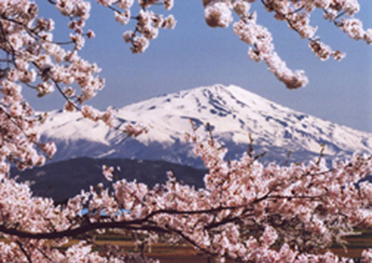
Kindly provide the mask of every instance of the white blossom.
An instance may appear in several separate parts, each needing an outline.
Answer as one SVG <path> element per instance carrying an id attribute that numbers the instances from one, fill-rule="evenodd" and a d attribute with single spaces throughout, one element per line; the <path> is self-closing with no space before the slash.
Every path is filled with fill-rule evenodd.
<path id="1" fill-rule="evenodd" d="M 229 6 L 224 2 L 220 2 L 216 1 L 208 4 L 205 9 L 205 19 L 207 24 L 211 27 L 228 27 L 229 25 L 232 21 L 232 13 Z"/>

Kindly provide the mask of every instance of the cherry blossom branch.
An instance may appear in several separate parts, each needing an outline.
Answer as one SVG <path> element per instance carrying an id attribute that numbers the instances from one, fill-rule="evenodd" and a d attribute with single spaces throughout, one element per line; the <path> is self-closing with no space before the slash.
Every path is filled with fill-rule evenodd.
<path id="1" fill-rule="evenodd" d="M 21 238 L 40 239 L 59 239 L 67 237 L 76 237 L 82 234 L 96 230 L 107 229 L 123 229 L 135 231 L 150 231 L 162 233 L 164 234 L 170 232 L 160 227 L 148 225 L 143 225 L 144 221 L 142 220 L 134 220 L 130 222 L 99 222 L 89 223 L 72 229 L 68 229 L 63 231 L 50 232 L 38 233 L 23 231 L 16 228 L 9 228 L 3 225 L 0 225 L 0 232 Z"/>
<path id="2" fill-rule="evenodd" d="M 13 254 L 22 257 L 24 261 L 77 262 L 84 260 L 92 262 L 102 262 L 108 258 L 91 249 L 94 243 L 84 241 L 69 246 L 63 251 L 58 250 L 69 238 L 78 237 L 88 240 L 107 229 L 138 234 L 144 247 L 164 236 L 172 238 L 172 242 L 185 241 L 206 254 L 221 258 L 229 258 L 247 262 L 340 262 L 340 258 L 331 253 L 318 254 L 336 242 L 343 245 L 346 236 L 355 234 L 358 227 L 372 228 L 372 215 L 365 212 L 372 200 L 372 187 L 368 181 L 360 181 L 372 173 L 372 157 L 354 155 L 348 162 L 336 162 L 330 169 L 321 157 L 306 164 L 292 164 L 284 167 L 273 164 L 263 165 L 250 149 L 240 159 L 224 161 L 226 151 L 209 133 L 209 139 L 202 143 L 194 133 L 187 138 L 195 144 L 195 153 L 200 156 L 209 171 L 204 178 L 205 187 L 197 190 L 178 182 L 172 177 L 163 185 L 151 189 L 144 184 L 117 179 L 112 185 L 112 190 L 99 186 L 72 198 L 63 206 L 55 205 L 50 198 L 33 197 L 29 185 L 19 183 L 8 177 L 11 162 L 18 163 L 23 169 L 44 162 L 36 150 L 39 136 L 34 130 L 44 117 L 37 116 L 22 95 L 22 86 L 36 89 L 38 96 L 44 96 L 57 89 L 65 101 L 65 110 L 79 110 L 84 117 L 96 121 L 102 121 L 109 126 L 125 132 L 129 138 L 145 132 L 147 128 L 117 121 L 110 107 L 105 113 L 83 104 L 104 87 L 104 80 L 97 76 L 100 70 L 96 64 L 87 62 L 79 56 L 79 51 L 84 47 L 85 39 L 94 37 L 94 32 L 84 28 L 90 14 L 91 2 L 82 0 L 46 0 L 68 19 L 67 27 L 73 32 L 69 37 L 71 41 L 53 42 L 53 21 L 38 17 L 37 3 L 25 0 L 20 7 L 12 2 L 5 6 L 0 3 L 0 64 L 0 111 L 0 231 L 7 241 L 0 243 L 0 261 L 9 262 Z M 239 21 L 234 23 L 233 29 L 240 39 L 249 45 L 248 55 L 252 60 L 265 62 L 278 79 L 292 89 L 304 86 L 308 81 L 303 71 L 291 71 L 275 51 L 272 36 L 268 29 L 257 23 L 257 14 L 250 11 L 252 0 L 203 0 L 207 25 L 214 27 L 228 27 L 233 21 L 232 11 L 238 15 Z M 353 39 L 372 43 L 372 31 L 363 29 L 361 22 L 355 18 L 343 19 L 347 16 L 352 17 L 359 9 L 358 1 L 311 1 L 261 0 L 266 10 L 274 12 L 275 19 L 284 21 L 303 38 L 308 40 L 310 49 L 323 61 L 331 57 L 339 59 L 343 56 L 321 42 L 319 37 L 314 37 L 316 29 L 310 26 L 311 13 L 317 8 L 323 10 L 325 19 L 332 21 Z M 138 0 L 139 10 L 136 16 L 131 15 L 133 0 L 101 0 L 97 2 L 113 11 L 116 21 L 125 25 L 131 20 L 136 20 L 135 30 L 123 32 L 124 41 L 130 44 L 133 53 L 143 52 L 162 28 L 175 28 L 174 16 L 165 17 L 152 11 L 152 6 L 162 5 L 167 12 L 173 5 L 173 0 Z M 49 155 L 56 150 L 53 144 L 40 144 L 41 150 Z M 105 177 L 112 180 L 113 167 L 104 167 Z M 372 250 L 365 250 L 363 256 L 367 263 L 372 260 Z M 119 263 L 124 258 L 116 251 L 111 254 Z M 88 209 L 88 214 L 81 216 L 82 209 Z M 48 240 L 53 240 L 57 244 L 52 246 Z M 74 44 L 63 48 L 62 44 Z"/>
<path id="3" fill-rule="evenodd" d="M 220 207 L 211 209 L 199 210 L 193 210 L 185 211 L 179 210 L 163 209 L 152 212 L 144 218 L 130 221 L 112 222 L 90 222 L 74 228 L 70 228 L 66 230 L 43 233 L 36 233 L 19 230 L 18 228 L 10 228 L 4 225 L 0 225 L 0 232 L 22 238 L 41 239 L 53 239 L 67 237 L 75 237 L 81 234 L 95 230 L 104 229 L 116 229 L 139 230 L 152 231 L 164 233 L 168 231 L 154 225 L 145 225 L 150 222 L 149 219 L 154 217 L 159 214 L 178 215 L 187 215 L 189 216 L 203 214 L 211 214 L 227 210 L 234 210 L 246 207 L 248 205 L 239 205 L 241 206 L 227 207 Z M 252 204 L 256 204 L 266 199 L 283 199 L 304 198 L 312 200 L 320 197 L 304 196 L 271 196 L 268 194 L 255 200 Z M 237 220 L 239 218 L 228 218 L 224 220 L 207 226 L 204 229 L 210 229 L 218 227 L 224 224 L 230 223 Z M 244 215 L 249 217 L 254 215 L 253 212 L 252 214 Z"/>

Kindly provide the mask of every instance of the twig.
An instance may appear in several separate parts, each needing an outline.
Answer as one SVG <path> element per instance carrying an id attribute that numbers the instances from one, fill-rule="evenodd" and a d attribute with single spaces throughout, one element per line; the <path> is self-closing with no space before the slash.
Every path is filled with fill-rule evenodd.
<path id="1" fill-rule="evenodd" d="M 26 257 L 28 262 L 31 263 L 32 263 L 32 260 L 23 246 L 21 242 L 17 240 L 16 243 L 20 248 L 23 253 Z"/>

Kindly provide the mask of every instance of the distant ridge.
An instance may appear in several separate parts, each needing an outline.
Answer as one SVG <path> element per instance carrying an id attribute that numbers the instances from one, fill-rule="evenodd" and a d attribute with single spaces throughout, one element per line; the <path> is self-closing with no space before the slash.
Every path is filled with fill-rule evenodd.
<path id="1" fill-rule="evenodd" d="M 102 165 L 107 165 L 115 168 L 115 179 L 125 179 L 128 181 L 136 180 L 137 182 L 144 183 L 152 188 L 155 184 L 164 183 L 167 179 L 167 171 L 172 171 L 176 179 L 188 185 L 193 186 L 198 188 L 204 186 L 203 179 L 207 171 L 195 169 L 191 167 L 159 161 L 150 161 L 119 159 L 95 159 L 83 157 L 74 159 L 51 163 L 41 167 L 36 167 L 30 170 L 20 172 L 13 167 L 11 174 L 14 176 L 19 175 L 18 180 L 31 182 L 31 189 L 36 196 L 52 197 L 56 203 L 63 203 L 67 199 L 79 194 L 82 190 L 89 191 L 90 186 L 96 186 L 100 183 L 107 187 L 111 185 L 105 178 L 102 173 Z"/>
<path id="2" fill-rule="evenodd" d="M 44 137 L 57 143 L 58 151 L 54 160 L 61 160 L 85 156 L 90 157 L 121 158 L 161 160 L 198 167 L 202 167 L 201 161 L 193 155 L 192 145 L 184 142 L 184 134 L 191 131 L 190 119 L 194 122 L 198 134 L 206 137 L 205 124 L 210 123 L 213 132 L 213 136 L 223 143 L 229 150 L 229 156 L 233 158 L 237 157 L 247 149 L 249 132 L 254 140 L 254 148 L 257 153 L 266 152 L 265 161 L 286 162 L 288 151 L 292 152 L 290 161 L 307 161 L 313 157 L 318 156 L 321 148 L 321 143 L 325 145 L 325 157 L 332 158 L 336 157 L 345 158 L 356 152 L 360 152 L 372 154 L 372 134 L 359 131 L 299 112 L 293 110 L 275 103 L 237 86 L 214 85 L 209 87 L 202 87 L 157 97 L 117 109 L 114 113 L 124 122 L 137 122 L 145 124 L 151 127 L 150 132 L 135 139 L 124 140 L 125 136 L 113 130 L 109 130 L 104 124 L 90 121 L 81 117 L 80 113 L 58 112 L 51 112 L 50 117 L 40 129 Z"/>

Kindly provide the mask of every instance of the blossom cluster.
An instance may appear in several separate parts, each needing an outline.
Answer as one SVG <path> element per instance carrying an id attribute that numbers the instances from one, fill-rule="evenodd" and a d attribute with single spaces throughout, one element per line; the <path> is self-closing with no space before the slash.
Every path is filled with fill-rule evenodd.
<path id="1" fill-rule="evenodd" d="M 372 29 L 364 29 L 361 21 L 353 17 L 360 10 L 360 6 L 357 0 L 346 0 L 342 1 L 328 0 L 301 0 L 297 1 L 283 0 L 264 0 L 261 1 L 268 12 L 273 12 L 275 19 L 287 22 L 289 28 L 297 32 L 301 38 L 308 39 L 310 48 L 313 53 L 322 60 L 326 60 L 331 57 L 336 60 L 340 60 L 346 55 L 337 50 L 332 50 L 331 47 L 321 42 L 319 37 L 315 35 L 318 28 L 310 25 L 310 20 L 312 12 L 317 9 L 322 9 L 325 19 L 333 22 L 336 26 L 340 28 L 352 38 L 356 40 L 363 40 L 368 44 L 372 44 Z M 203 4 L 205 8 L 205 19 L 207 24 L 212 27 L 228 27 L 233 21 L 233 12 L 239 17 L 239 21 L 234 23 L 233 29 L 240 39 L 250 45 L 248 53 L 249 58 L 257 62 L 264 61 L 268 66 L 269 71 L 273 72 L 276 77 L 290 89 L 295 89 L 307 85 L 308 79 L 305 75 L 304 71 L 300 70 L 293 71 L 288 68 L 286 64 L 275 51 L 270 32 L 264 27 L 256 23 L 257 17 L 257 12 L 251 12 L 251 6 L 256 0 L 203 0 Z M 343 16 L 350 16 L 350 19 L 344 19 Z"/>
<path id="2" fill-rule="evenodd" d="M 356 234 L 356 229 L 372 227 L 372 213 L 368 213 L 372 199 L 372 188 L 370 182 L 361 180 L 372 174 L 372 157 L 356 155 L 349 160 L 333 162 L 331 169 L 321 158 L 309 162 L 282 166 L 272 163 L 265 166 L 247 152 L 238 160 L 225 160 L 226 150 L 212 138 L 202 143 L 194 133 L 186 137 L 195 144 L 195 153 L 200 156 L 208 170 L 204 178 L 204 187 L 199 189 L 180 183 L 170 172 L 168 182 L 150 188 L 146 184 L 115 179 L 113 167 L 103 166 L 103 175 L 112 183 L 109 189 L 100 184 L 71 198 L 64 204 L 55 204 L 52 199 L 33 196 L 28 183 L 20 183 L 9 177 L 10 164 L 15 163 L 20 170 L 41 165 L 56 152 L 53 142 L 42 143 L 35 128 L 47 118 L 47 114 L 37 114 L 21 93 L 23 89 L 33 89 L 40 98 L 57 90 L 66 101 L 64 109 L 68 111 L 79 110 L 84 118 L 103 122 L 110 127 L 135 137 L 148 131 L 146 127 L 117 121 L 111 107 L 102 112 L 83 104 L 105 86 L 98 65 L 85 60 L 79 55 L 87 40 L 94 37 L 94 31 L 84 29 L 92 7 L 89 0 L 48 0 L 62 15 L 69 18 L 67 26 L 71 31 L 68 42 L 56 42 L 53 35 L 54 20 L 38 17 L 38 5 L 30 0 L 0 0 L 0 159 L 0 231 L 3 238 L 0 243 L 0 262 L 157 262 L 138 254 L 124 253 L 112 247 L 103 247 L 91 238 L 107 230 L 121 230 L 136 234 L 142 243 L 150 245 L 165 236 L 167 242 L 187 242 L 204 253 L 222 259 L 228 258 L 248 262 L 351 262 L 330 252 L 322 253 L 334 243 L 345 244 L 345 237 Z M 240 39 L 250 46 L 248 56 L 255 61 L 264 61 L 273 73 L 291 89 L 306 85 L 307 79 L 302 71 L 291 71 L 275 51 L 271 34 L 265 27 L 257 24 L 256 13 L 250 11 L 254 0 L 203 0 L 206 22 L 210 27 L 228 27 L 233 21 L 233 12 L 240 18 L 232 27 Z M 344 19 L 343 15 L 352 16 L 360 10 L 358 0 L 263 0 L 266 9 L 274 14 L 276 19 L 284 21 L 303 38 L 309 39 L 309 47 L 322 61 L 332 57 L 338 60 L 344 56 L 323 43 L 315 36 L 316 28 L 310 25 L 310 14 L 316 9 L 323 9 L 325 19 L 333 22 L 353 39 L 372 43 L 371 29 L 364 30 L 360 21 L 354 18 Z M 175 28 L 174 16 L 164 17 L 148 9 L 161 3 L 167 11 L 174 6 L 173 0 L 138 0 L 140 10 L 137 16 L 130 15 L 134 0 L 97 0 L 99 4 L 113 11 L 117 22 L 124 25 L 136 20 L 135 30 L 124 32 L 124 40 L 131 44 L 133 53 L 143 52 L 151 40 L 157 37 L 160 28 Z M 372 253 L 370 248 L 361 254 L 365 262 L 371 262 Z M 85 240 L 72 245 L 68 240 L 85 234 Z"/>
<path id="3" fill-rule="evenodd" d="M 1 252 L 0 259 L 5 261 L 16 258 L 22 263 L 30 259 L 34 262 L 43 262 L 46 257 L 57 262 L 83 262 L 88 258 L 95 262 L 130 262 L 128 257 L 139 257 L 136 262 L 153 262 L 134 255 L 128 255 L 113 248 L 108 252 L 98 244 L 91 244 L 85 241 L 69 246 L 67 250 L 58 250 L 59 246 L 67 246 L 68 237 L 87 232 L 92 236 L 114 228 L 137 233 L 149 246 L 163 235 L 173 242 L 189 242 L 196 248 L 208 254 L 221 259 L 228 258 L 245 262 L 352 262 L 351 259 L 341 258 L 330 252 L 320 253 L 336 243 L 344 245 L 347 236 L 356 234 L 356 229 L 372 227 L 372 213 L 365 213 L 372 201 L 372 185 L 367 181 L 356 184 L 372 173 L 372 157 L 356 155 L 350 160 L 335 162 L 330 169 L 323 160 L 317 159 L 308 163 L 294 164 L 287 166 L 280 166 L 272 163 L 265 166 L 247 152 L 238 160 L 224 161 L 226 151 L 213 138 L 201 143 L 198 137 L 192 134 L 187 138 L 195 144 L 195 153 L 199 155 L 208 169 L 204 179 L 205 187 L 198 189 L 179 183 L 174 176 L 169 176 L 169 180 L 164 184 L 149 188 L 146 184 L 115 179 L 112 184 L 113 190 L 104 189 L 102 184 L 72 198 L 63 206 L 55 205 L 51 199 L 32 196 L 29 186 L 4 177 L 0 185 L 0 206 L 2 210 L 0 217 L 0 232 L 11 241 L 6 243 L 0 242 Z M 103 166 L 103 173 L 112 181 L 113 167 Z M 365 250 L 362 255 L 367 263 L 371 256 L 371 250 Z M 80 214 L 84 208 L 89 209 L 85 215 Z M 54 239 L 52 243 L 47 239 Z"/>
<path id="4" fill-rule="evenodd" d="M 254 48 L 249 47 L 248 55 L 251 59 L 258 62 L 263 60 L 267 64 L 270 71 L 274 73 L 277 78 L 284 83 L 290 89 L 295 89 L 304 86 L 308 83 L 308 79 L 302 70 L 293 71 L 288 68 L 285 63 L 274 50 L 274 46 L 272 42 L 272 37 L 269 31 L 265 28 L 261 26 L 256 24 L 256 20 L 254 18 L 250 18 L 245 21 L 241 20 L 235 23 L 233 27 L 235 34 L 239 36 L 241 40 L 245 42 L 250 45 L 254 45 Z"/>
<path id="5" fill-rule="evenodd" d="M 115 19 L 117 22 L 123 25 L 127 25 L 132 20 L 136 20 L 135 30 L 128 30 L 123 33 L 123 38 L 125 42 L 131 44 L 131 51 L 134 53 L 142 53 L 149 47 L 149 41 L 155 39 L 158 35 L 160 29 L 175 29 L 176 21 L 173 15 L 169 15 L 165 18 L 163 15 L 157 14 L 150 10 L 148 10 L 152 5 L 162 4 L 166 10 L 171 10 L 174 5 L 174 0 L 139 0 L 138 3 L 141 8 L 137 16 L 131 16 L 131 8 L 134 4 L 134 0 L 122 0 L 120 1 L 102 0 L 97 2 L 109 8 L 114 11 Z"/>
<path id="6" fill-rule="evenodd" d="M 38 7 L 36 3 L 30 0 L 14 1 L 16 0 L 0 1 L 0 11 L 2 15 L 0 21 L 1 36 L 0 47 L 1 52 L 0 69 L 0 118 L 1 124 L 0 135 L 0 171 L 5 172 L 10 169 L 7 161 L 16 163 L 19 169 L 23 169 L 44 164 L 46 158 L 51 158 L 56 149 L 52 142 L 43 143 L 39 141 L 40 137 L 35 128 L 47 117 L 43 114 L 36 114 L 22 94 L 22 89 L 31 89 L 35 91 L 38 97 L 43 97 L 55 91 L 59 92 L 65 100 L 64 110 L 68 111 L 81 110 L 83 117 L 89 118 L 95 121 L 102 121 L 111 127 L 115 126 L 114 117 L 110 108 L 105 112 L 99 113 L 90 107 L 80 108 L 86 101 L 94 97 L 105 86 L 105 81 L 99 75 L 100 69 L 96 63 L 92 63 L 80 57 L 79 52 L 85 45 L 86 38 L 94 38 L 94 32 L 85 28 L 86 22 L 90 15 L 91 1 L 75 0 L 62 0 L 50 1 L 61 14 L 69 18 L 67 26 L 71 31 L 67 41 L 59 42 L 54 39 L 53 31 L 55 27 L 53 20 L 38 16 Z M 175 23 L 172 15 L 165 19 L 143 9 L 138 17 L 138 24 L 135 34 L 140 33 L 149 38 L 154 26 L 173 28 Z M 102 5 L 107 6 L 114 4 L 128 11 L 134 1 L 122 0 L 124 1 L 97 1 Z M 122 132 L 128 132 L 128 136 L 138 135 L 147 130 L 143 127 L 137 126 L 132 124 L 122 128 Z M 173 5 L 173 1 L 164 1 L 165 8 L 170 9 Z M 115 11 L 120 22 L 119 12 Z M 140 4 L 147 7 L 147 2 Z M 133 43 L 139 42 L 134 39 Z"/>
<path id="7" fill-rule="evenodd" d="M 353 18 L 349 19 L 345 19 L 341 20 L 340 26 L 343 31 L 348 34 L 349 37 L 354 39 L 357 40 L 363 40 L 367 42 L 367 44 L 372 44 L 372 29 L 368 29 L 364 31 L 362 22 L 360 20 Z"/>
<path id="8" fill-rule="evenodd" d="M 106 124 L 110 128 L 118 130 L 126 134 L 127 137 L 137 137 L 142 134 L 148 132 L 148 127 L 142 124 L 138 123 L 131 123 L 127 122 L 123 123 L 119 122 L 115 117 L 113 109 L 110 106 L 106 111 L 102 112 L 88 105 L 84 105 L 81 109 L 82 116 L 95 122 L 101 121 Z"/>
<path id="9" fill-rule="evenodd" d="M 78 53 L 83 47 L 85 42 L 83 28 L 90 12 L 90 1 L 55 1 L 54 5 L 60 11 L 62 15 L 70 17 L 68 25 L 72 32 L 69 36 L 69 41 L 62 44 L 53 40 L 54 20 L 38 17 L 38 7 L 34 1 L 23 1 L 4 1 L 0 2 L 1 22 L 1 39 L 0 48 L 2 52 L 0 67 L 1 74 L 0 83 L 0 109 L 1 131 L 0 147 L 1 155 L 1 167 L 6 167 L 4 163 L 7 159 L 17 164 L 20 169 L 44 164 L 45 158 L 42 151 L 47 157 L 51 157 L 55 151 L 54 143 L 40 143 L 35 127 L 41 123 L 46 116 L 35 114 L 32 108 L 22 94 L 22 89 L 32 89 L 36 91 L 38 97 L 43 97 L 57 90 L 66 100 L 65 110 L 71 110 L 96 95 L 97 91 L 103 88 L 104 82 L 97 74 L 99 70 L 98 66 L 82 59 Z M 76 93 L 78 88 L 80 88 L 80 94 Z M 63 44 L 68 45 L 64 49 Z"/>

